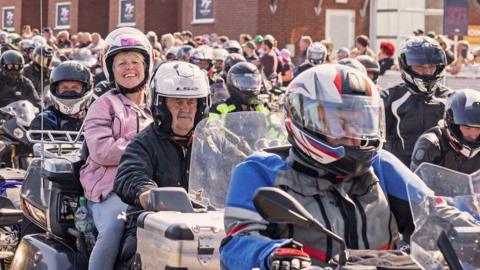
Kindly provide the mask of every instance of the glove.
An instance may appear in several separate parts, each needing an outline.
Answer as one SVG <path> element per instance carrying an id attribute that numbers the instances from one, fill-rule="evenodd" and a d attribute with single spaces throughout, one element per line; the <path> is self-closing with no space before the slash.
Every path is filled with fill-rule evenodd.
<path id="1" fill-rule="evenodd" d="M 291 247 L 281 247 L 274 250 L 268 259 L 268 264 L 267 269 L 274 270 L 298 270 L 303 269 L 311 265 L 311 261 L 310 256 L 301 249 L 301 246 L 294 245 Z"/>

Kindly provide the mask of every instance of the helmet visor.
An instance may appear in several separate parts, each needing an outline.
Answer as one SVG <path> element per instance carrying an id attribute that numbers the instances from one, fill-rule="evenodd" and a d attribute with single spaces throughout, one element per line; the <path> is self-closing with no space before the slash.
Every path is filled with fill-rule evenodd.
<path id="1" fill-rule="evenodd" d="M 290 107 L 298 110 L 292 110 L 293 120 L 310 131 L 323 135 L 330 138 L 339 139 L 346 138 L 364 140 L 384 140 L 384 124 L 383 105 L 380 99 L 375 99 L 371 97 L 364 96 L 342 95 L 342 102 L 331 102 L 311 99 L 303 95 L 294 95 L 289 97 Z"/>
<path id="2" fill-rule="evenodd" d="M 413 65 L 435 64 L 436 65 L 445 65 L 445 54 L 440 48 L 436 47 L 417 47 L 415 48 L 411 48 L 409 52 L 405 53 L 406 61 L 408 66 Z"/>
<path id="3" fill-rule="evenodd" d="M 248 73 L 244 74 L 232 74 L 231 78 L 232 82 L 235 87 L 243 92 L 247 92 L 256 93 L 260 92 L 262 79 L 260 74 L 251 73 Z"/>

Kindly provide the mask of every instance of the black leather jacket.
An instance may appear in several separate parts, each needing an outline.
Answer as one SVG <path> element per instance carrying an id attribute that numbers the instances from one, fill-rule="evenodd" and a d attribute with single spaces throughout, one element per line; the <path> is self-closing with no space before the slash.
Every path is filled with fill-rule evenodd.
<path id="1" fill-rule="evenodd" d="M 142 193 L 156 187 L 182 187 L 188 190 L 188 171 L 190 160 L 191 145 L 185 140 L 174 140 L 172 136 L 166 132 L 158 129 L 153 122 L 141 132 L 130 142 L 120 160 L 114 185 L 114 190 L 122 200 L 124 202 L 129 205 L 127 213 L 137 212 L 142 210 L 139 198 Z M 129 220 L 136 220 L 138 215 L 129 215 Z M 128 224 L 134 225 L 135 222 L 127 222 L 126 230 L 131 229 Z"/>
<path id="2" fill-rule="evenodd" d="M 414 170 L 423 162 L 433 163 L 456 171 L 469 174 L 477 171 L 480 167 L 480 155 L 478 154 L 470 158 L 468 158 L 456 151 L 450 143 L 446 133 L 444 125 L 440 125 L 430 129 L 420 136 L 415 145 L 411 160 L 410 168 Z"/>
<path id="3" fill-rule="evenodd" d="M 26 78 L 30 79 L 34 86 L 36 90 L 38 95 L 41 96 L 42 91 L 42 87 L 41 83 L 42 79 L 42 75 L 40 66 L 37 64 L 32 62 L 24 67 L 24 73 L 23 73 Z M 47 86 L 49 85 L 50 71 L 50 69 L 44 67 L 43 72 L 43 89 Z"/>
<path id="4" fill-rule="evenodd" d="M 0 107 L 6 106 L 13 102 L 21 100 L 27 100 L 31 102 L 35 106 L 39 107 L 40 100 L 34 86 L 30 80 L 22 76 L 14 81 L 11 80 L 0 74 Z"/>
<path id="5" fill-rule="evenodd" d="M 392 153 L 403 162 L 406 166 L 410 165 L 411 156 L 415 143 L 420 135 L 427 130 L 437 125 L 439 120 L 442 119 L 447 98 L 454 91 L 442 85 L 429 95 L 423 94 L 419 94 L 410 89 L 404 82 L 391 88 L 382 91 L 381 94 L 384 101 L 386 124 L 386 140 L 385 149 Z"/>
<path id="6" fill-rule="evenodd" d="M 52 106 L 46 109 L 43 113 L 37 115 L 32 121 L 30 125 L 30 130 L 41 130 L 41 122 L 43 117 L 43 130 L 49 130 L 72 131 L 78 131 L 83 123 L 83 119 L 79 119 L 70 117 L 59 111 Z"/>

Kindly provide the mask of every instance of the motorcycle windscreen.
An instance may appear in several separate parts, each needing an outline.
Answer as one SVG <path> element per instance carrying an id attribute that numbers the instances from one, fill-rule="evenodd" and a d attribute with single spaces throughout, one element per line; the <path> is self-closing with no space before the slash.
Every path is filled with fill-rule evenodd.
<path id="1" fill-rule="evenodd" d="M 464 269 L 480 269 L 480 226 L 473 226 L 464 220 L 467 215 L 479 220 L 480 215 L 479 206 L 480 194 L 476 193 L 474 187 L 474 179 L 478 173 L 469 175 L 428 163 L 422 163 L 415 172 L 433 192 L 427 194 L 420 192 L 417 187 L 407 185 L 410 206 L 415 225 L 415 231 L 410 238 L 411 252 L 412 259 L 425 269 L 444 269 L 445 260 L 438 246 L 438 241 L 443 231 L 449 240 Z"/>
<path id="2" fill-rule="evenodd" d="M 189 190 L 191 194 L 195 194 L 195 198 L 216 208 L 224 208 L 224 204 L 232 171 L 236 165 L 243 161 L 245 158 L 254 152 L 266 148 L 288 144 L 287 140 L 287 136 L 282 113 L 272 113 L 254 112 L 251 111 L 247 112 L 240 112 L 230 113 L 217 120 L 213 120 L 205 119 L 198 124 L 195 130 L 195 134 L 192 149 L 189 180 Z"/>

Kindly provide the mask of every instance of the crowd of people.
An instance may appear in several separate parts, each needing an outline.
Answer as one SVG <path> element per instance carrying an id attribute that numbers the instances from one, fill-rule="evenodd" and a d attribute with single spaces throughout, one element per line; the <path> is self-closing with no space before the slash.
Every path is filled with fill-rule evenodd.
<path id="1" fill-rule="evenodd" d="M 42 28 L 42 33 L 25 25 L 21 35 L 1 32 L 0 108 L 15 100 L 28 100 L 45 110 L 32 121 L 31 129 L 42 129 L 78 131 L 83 123 L 88 156 L 80 172 L 80 180 L 98 232 L 97 241 L 90 255 L 89 269 L 128 269 L 135 258 L 137 216 L 146 207 L 150 190 L 155 187 L 176 186 L 187 190 L 192 136 L 196 125 L 204 118 L 214 121 L 236 111 L 283 112 L 290 146 L 283 155 L 260 152 L 249 157 L 234 169 L 226 202 L 225 221 L 227 235 L 221 246 L 222 264 L 229 269 L 299 269 L 312 263 L 324 265 L 340 251 L 330 237 L 296 226 L 280 226 L 261 219 L 253 206 L 252 197 L 257 188 L 264 186 L 280 187 L 302 202 L 326 227 L 344 238 L 349 248 L 377 249 L 398 247 L 396 240 L 399 233 L 408 241 L 414 229 L 406 192 L 406 182 L 425 190 L 421 181 L 411 170 L 423 162 L 430 162 L 469 174 L 480 168 L 480 93 L 472 89 L 452 90 L 441 83 L 446 71 L 454 74 L 457 63 L 480 58 L 466 55 L 461 42 L 457 48 L 460 53 L 452 56 L 442 35 L 409 37 L 399 51 L 391 42 L 381 42 L 379 54 L 372 51 L 368 37 L 362 34 L 356 38 L 355 47 L 335 49 L 330 41 L 314 41 L 308 35 L 299 38 L 299 55 L 293 60 L 288 49 L 280 49 L 273 35 L 240 35 L 238 40 L 215 34 L 194 36 L 190 31 L 164 34 L 160 38 L 153 32 L 144 33 L 134 28 L 117 28 L 104 39 L 97 33 L 79 33 L 73 35 L 61 30 L 55 37 L 51 28 Z M 403 82 L 389 89 L 379 89 L 374 83 L 388 69 L 399 69 Z M 480 226 L 476 220 L 447 205 L 436 205 L 446 211 L 444 218 L 466 226 Z M 126 222 L 117 218 L 120 212 L 129 212 Z M 23 224 L 26 235 L 33 224 Z"/>

